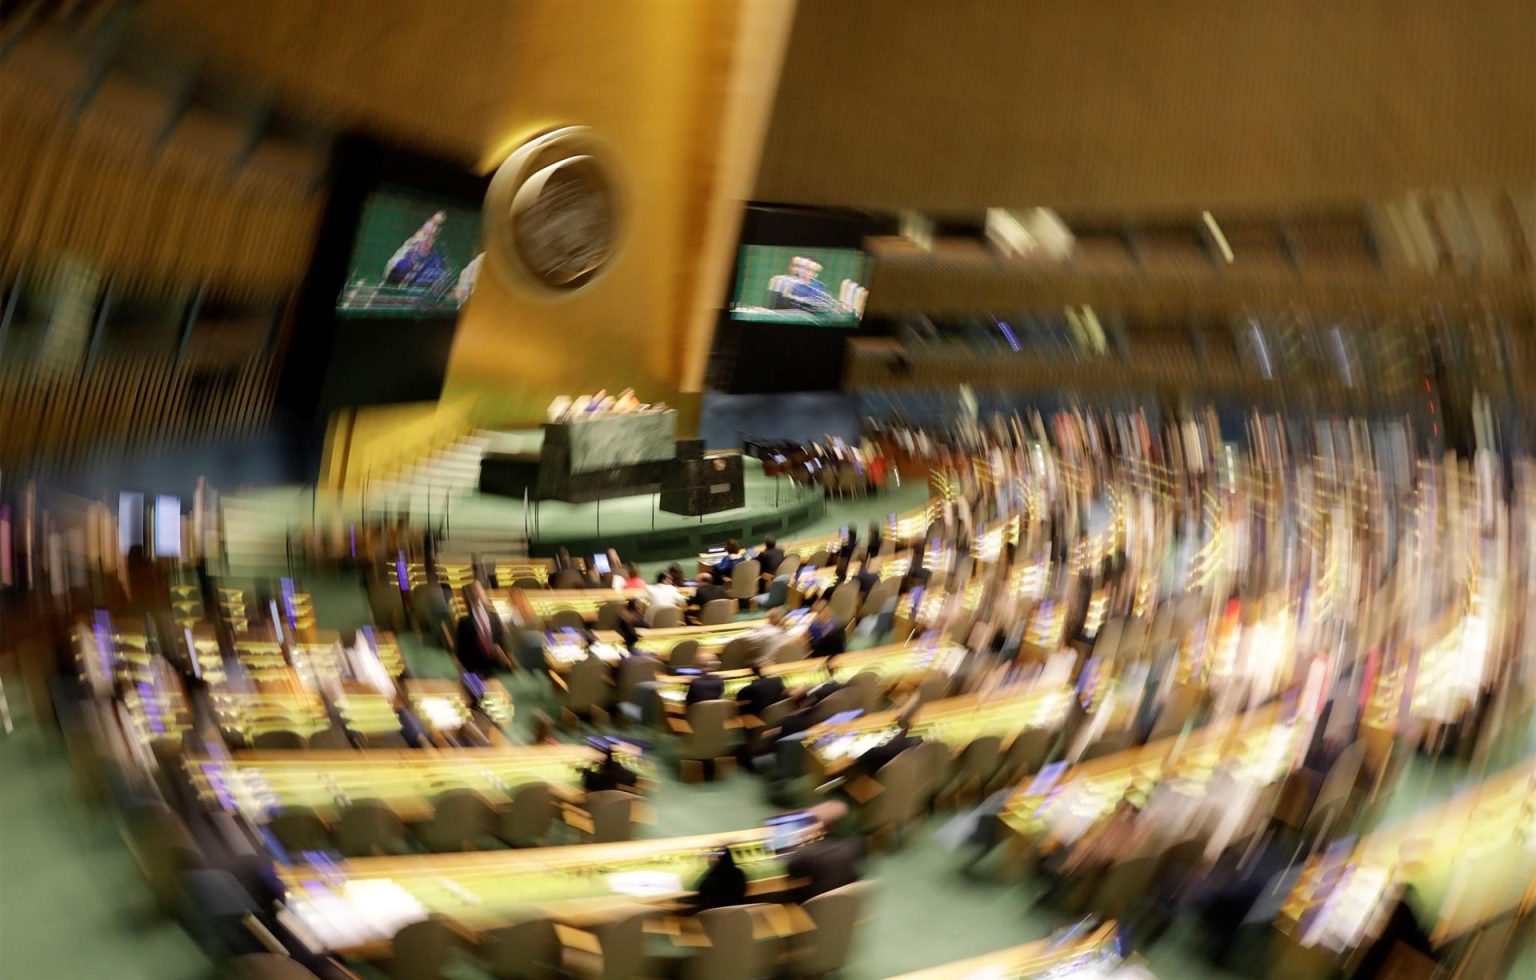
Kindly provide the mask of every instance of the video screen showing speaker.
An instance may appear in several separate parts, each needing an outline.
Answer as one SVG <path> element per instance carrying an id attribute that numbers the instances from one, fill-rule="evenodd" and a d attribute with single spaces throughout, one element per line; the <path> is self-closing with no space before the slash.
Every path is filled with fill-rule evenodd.
<path id="1" fill-rule="evenodd" d="M 474 290 L 482 260 L 480 211 L 395 187 L 383 187 L 367 196 L 357 227 L 345 283 L 336 303 L 337 314 L 352 317 L 430 318 L 455 315 Z"/>
<path id="2" fill-rule="evenodd" d="M 735 293 L 730 310 L 731 319 L 748 322 L 799 324 L 853 328 L 861 321 L 866 304 L 869 261 L 866 253 L 852 248 L 746 245 L 741 249 Z"/>

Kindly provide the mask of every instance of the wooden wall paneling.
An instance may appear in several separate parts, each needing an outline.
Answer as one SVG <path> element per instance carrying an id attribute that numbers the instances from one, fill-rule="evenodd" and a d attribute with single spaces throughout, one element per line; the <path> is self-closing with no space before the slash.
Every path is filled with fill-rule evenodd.
<path id="1" fill-rule="evenodd" d="M 1079 208 L 1100 213 L 1213 211 L 1216 217 L 1324 203 L 1358 203 L 1428 187 L 1529 185 L 1536 163 L 1536 21 L 1530 0 L 1486 0 L 1457 6 L 1453 19 L 1439 0 L 1371 0 L 1236 4 L 1220 0 L 1130 4 L 1002 0 L 820 0 L 801 6 L 790 41 L 757 183 L 758 200 L 948 214 L 978 213 L 987 207 Z"/>

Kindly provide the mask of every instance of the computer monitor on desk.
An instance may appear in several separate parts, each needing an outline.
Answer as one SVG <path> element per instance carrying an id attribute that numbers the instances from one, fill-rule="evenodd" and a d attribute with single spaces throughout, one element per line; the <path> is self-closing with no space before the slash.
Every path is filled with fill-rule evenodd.
<path id="1" fill-rule="evenodd" d="M 813 830 L 817 823 L 816 818 L 810 813 L 802 811 L 768 818 L 763 825 L 771 830 L 770 847 L 775 854 L 782 854 L 794 848 L 803 842 L 807 834 Z"/>

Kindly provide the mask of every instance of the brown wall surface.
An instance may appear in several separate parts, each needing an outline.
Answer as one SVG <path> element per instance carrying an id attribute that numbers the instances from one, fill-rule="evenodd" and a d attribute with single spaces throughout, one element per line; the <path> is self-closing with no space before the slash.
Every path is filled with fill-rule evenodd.
<path id="1" fill-rule="evenodd" d="M 942 212 L 974 211 L 990 206 L 1043 206 L 1091 212 L 1210 209 L 1218 214 L 1354 202 L 1427 186 L 1529 186 L 1536 178 L 1536 7 L 1534 0 L 1370 0 L 1245 3 L 1215 0 L 1116 3 L 1051 0 L 822 0 L 802 7 L 793 29 L 755 195 L 758 200 Z"/>

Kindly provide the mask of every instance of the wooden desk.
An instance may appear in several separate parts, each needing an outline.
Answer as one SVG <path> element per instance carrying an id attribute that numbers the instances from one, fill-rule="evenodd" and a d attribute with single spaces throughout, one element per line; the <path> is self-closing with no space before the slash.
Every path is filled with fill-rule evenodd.
<path id="1" fill-rule="evenodd" d="M 299 668 L 299 676 L 307 680 L 339 679 L 353 672 L 340 645 L 340 634 L 336 631 L 309 629 L 295 632 L 286 644 L 265 635 L 240 634 L 232 642 L 234 655 L 245 672 L 257 680 L 282 680 L 291 666 Z M 212 684 L 225 680 L 223 652 L 217 638 L 204 633 L 194 632 L 190 637 L 190 654 L 196 661 L 200 675 Z M 375 657 L 386 674 L 392 678 L 401 677 L 406 665 L 392 632 L 373 633 L 370 648 L 362 655 Z"/>
<path id="2" fill-rule="evenodd" d="M 1028 729 L 1055 729 L 1065 723 L 1073 692 L 1068 686 L 1021 690 L 1011 694 L 970 695 L 931 702 L 918 709 L 909 726 L 913 735 L 943 742 L 956 749 L 983 735 L 997 735 L 1005 741 Z M 900 711 L 894 709 L 862 717 L 841 725 L 820 724 L 809 730 L 804 743 L 811 758 L 825 776 L 836 776 L 866 751 L 890 740 L 897 733 Z"/>
<path id="3" fill-rule="evenodd" d="M 289 649 L 295 656 L 304 655 L 322 662 L 328 669 L 333 662 L 338 665 L 335 669 L 339 670 L 340 635 L 339 631 L 310 629 L 305 630 L 290 638 Z M 367 648 L 377 659 L 389 676 L 398 678 L 405 672 L 405 665 L 402 654 L 393 634 L 386 631 L 374 631 L 369 628 L 363 632 L 372 639 Z M 365 640 L 365 635 L 359 635 L 358 640 Z"/>
<path id="4" fill-rule="evenodd" d="M 1290 771 L 1302 750 L 1303 727 L 1281 717 L 1279 706 L 1270 706 L 1195 730 L 1186 737 L 1176 735 L 1071 767 L 1042 796 L 1026 782 L 1006 801 L 1000 818 L 1017 835 L 1046 840 L 1048 847 L 1054 839 L 1053 822 L 1067 814 L 1089 827 L 1113 811 L 1118 802 L 1133 794 L 1145 798 L 1160 780 L 1175 778 L 1196 788 L 1203 787 L 1218 763 L 1237 761 L 1242 764 L 1242 775 L 1253 784 L 1270 785 Z"/>
<path id="5" fill-rule="evenodd" d="M 1003 555 L 1004 546 L 1009 544 L 1017 545 L 1019 539 L 1020 517 L 1017 513 L 994 520 L 985 527 L 974 534 L 970 555 L 978 562 L 991 563 L 998 561 Z"/>
<path id="6" fill-rule="evenodd" d="M 553 561 L 548 559 L 529 559 L 498 561 L 493 563 L 492 570 L 496 580 L 502 587 L 511 587 L 513 583 L 521 579 L 534 579 L 546 588 L 553 569 Z"/>
<path id="7" fill-rule="evenodd" d="M 149 637 L 142 632 L 116 631 L 105 620 L 105 614 L 101 614 L 103 622 L 94 627 L 82 623 L 73 630 L 73 642 L 76 657 L 84 676 L 95 678 L 109 678 L 114 675 L 121 675 L 130 679 L 136 670 L 150 663 L 153 658 L 149 644 Z"/>
<path id="8" fill-rule="evenodd" d="M 489 679 L 482 682 L 485 686 L 484 695 L 473 704 L 462 683 L 456 680 L 410 679 L 401 684 L 409 707 L 426 730 L 434 735 L 453 736 L 473 721 L 472 708 L 479 707 L 499 725 L 506 722 L 497 720 L 496 715 L 502 715 L 508 722 L 512 719 L 513 705 L 511 697 L 499 680 Z M 505 736 L 496 728 L 487 733 L 493 744 L 506 742 Z"/>
<path id="9" fill-rule="evenodd" d="M 1467 685 L 1461 676 L 1473 645 L 1480 646 L 1492 663 L 1492 654 L 1487 652 L 1488 634 L 1485 618 L 1458 609 L 1442 615 L 1426 633 L 1437 638 L 1423 647 L 1412 670 L 1407 657 L 1403 657 L 1378 676 L 1362 716 L 1362 725 L 1377 731 L 1396 734 L 1425 721 L 1456 722 L 1473 703 L 1480 687 L 1479 679 Z"/>
<path id="10" fill-rule="evenodd" d="M 395 733 L 401 731 L 401 722 L 394 706 L 393 699 L 368 685 L 355 682 L 343 682 L 341 693 L 335 697 L 334 703 L 346 729 L 364 735 Z M 423 727 L 430 727 L 423 718 Z"/>
<path id="11" fill-rule="evenodd" d="M 272 672 L 271 679 L 251 681 L 248 686 L 236 687 L 228 683 L 210 685 L 209 697 L 221 729 L 238 733 L 249 740 L 262 733 L 281 730 L 294 731 L 308 736 L 328 728 L 331 722 L 321 697 L 301 683 L 291 668 Z"/>
<path id="12" fill-rule="evenodd" d="M 598 609 L 611 602 L 626 602 L 633 599 L 643 604 L 648 601 L 648 592 L 643 588 L 616 590 L 609 588 L 583 589 L 554 590 L 512 589 L 510 598 L 514 607 L 526 608 L 539 619 L 547 619 L 559 611 L 574 610 L 581 614 L 585 622 L 589 624 L 595 621 Z"/>
<path id="13" fill-rule="evenodd" d="M 1063 969 L 1081 962 L 1083 966 L 1096 962 L 1112 964 L 1121 960 L 1113 940 L 1118 926 L 1113 922 L 1106 922 L 1088 934 L 1061 945 L 1051 938 L 902 975 L 894 980 L 980 980 L 1026 980 L 1054 970 Z"/>
<path id="14" fill-rule="evenodd" d="M 395 561 L 384 562 L 384 577 L 388 583 L 404 592 L 427 583 L 428 579 L 427 567 L 424 562 L 418 560 L 406 562 L 406 581 L 403 587 L 400 581 L 399 568 Z M 471 563 L 464 561 L 438 561 L 434 568 L 438 581 L 445 583 L 456 592 L 475 580 L 474 569 Z"/>
<path id="15" fill-rule="evenodd" d="M 705 626 L 690 626 L 641 630 L 636 649 L 654 656 L 664 664 L 670 663 L 672 650 L 678 643 L 691 639 L 698 644 L 698 653 L 711 652 L 718 658 L 731 642 L 767 625 L 767 619 Z M 617 632 L 597 630 L 594 643 L 585 647 L 578 642 L 565 642 L 558 637 L 553 644 L 547 634 L 544 642 L 545 662 L 548 669 L 557 673 L 567 673 L 572 663 L 593 654 L 614 667 L 629 654 Z M 800 622 L 785 631 L 784 637 L 789 640 L 802 636 L 807 622 Z"/>
<path id="16" fill-rule="evenodd" d="M 235 656 L 243 667 L 254 676 L 263 679 L 277 680 L 286 674 L 290 667 L 281 642 L 274 639 L 259 639 L 237 638 L 233 645 Z"/>
<path id="17" fill-rule="evenodd" d="M 1412 885 L 1434 922 L 1431 939 L 1438 944 L 1462 935 L 1506 913 L 1536 903 L 1536 758 L 1506 769 L 1443 804 L 1363 837 L 1342 864 L 1333 866 L 1321 855 L 1311 861 L 1287 898 L 1276 924 L 1302 945 L 1321 944 L 1342 954 L 1354 946 L 1359 930 L 1395 900 L 1399 887 Z"/>
<path id="18" fill-rule="evenodd" d="M 886 685 L 908 680 L 919 680 L 934 671 L 954 673 L 966 652 L 962 646 L 947 644 L 935 647 L 912 643 L 887 645 L 826 658 L 811 658 L 763 667 L 763 675 L 781 678 L 787 689 L 814 687 L 832 679 L 845 683 L 855 675 L 866 672 L 875 673 Z M 661 697 L 670 702 L 683 703 L 691 676 L 663 675 L 657 678 Z M 753 679 L 752 670 L 716 671 L 725 681 L 725 697 L 732 698 Z"/>
<path id="19" fill-rule="evenodd" d="M 805 604 L 806 597 L 819 595 L 836 582 L 838 568 L 834 564 L 819 568 L 803 567 L 797 571 L 788 591 L 788 605 L 793 609 Z M 878 574 L 881 581 L 904 577 L 911 567 L 912 551 L 902 551 L 880 559 Z M 862 572 L 864 561 L 850 562 L 846 569 L 846 580 L 851 581 Z"/>
<path id="20" fill-rule="evenodd" d="M 433 798 L 449 789 L 472 788 L 494 805 L 507 804 L 519 785 L 543 781 L 573 797 L 579 790 L 582 771 L 600 759 L 597 750 L 584 746 L 525 746 L 437 750 L 241 751 L 228 760 L 215 760 L 205 756 L 189 756 L 185 764 L 193 785 L 206 803 L 237 811 L 254 823 L 265 823 L 272 808 L 280 806 L 309 806 L 327 821 L 337 818 L 346 801 L 379 798 L 405 822 L 420 822 L 433 816 Z M 643 777 L 653 769 L 638 753 L 620 750 L 619 759 Z"/>
<path id="21" fill-rule="evenodd" d="M 515 715 L 515 707 L 513 698 L 499 679 L 492 678 L 483 680 L 484 691 L 477 701 L 477 705 L 499 728 L 511 724 Z"/>
<path id="22" fill-rule="evenodd" d="M 137 683 L 125 688 L 121 699 L 126 718 L 125 729 L 145 744 L 159 742 L 178 744 L 184 734 L 193 728 L 193 715 L 186 698 L 181 679 L 169 663 L 161 658 L 143 667 Z"/>
<path id="23" fill-rule="evenodd" d="M 913 592 L 902 596 L 895 609 L 895 625 L 898 631 L 910 632 L 924 629 L 935 620 L 956 584 L 946 581 L 937 587 L 923 589 L 920 601 L 914 602 Z M 1008 589 L 1012 594 L 1035 601 L 1043 600 L 1050 577 L 1050 561 L 1016 564 L 1009 572 Z M 986 584 L 985 578 L 978 575 L 965 584 L 961 607 L 969 612 L 979 607 Z M 1055 633 L 1033 623 L 1031 633 L 1037 645 L 1046 646 L 1048 641 L 1053 649 L 1060 632 L 1058 621 Z M 941 551 L 936 554 L 930 549 L 930 557 L 925 560 L 925 567 L 930 569 L 941 568 L 948 557 Z"/>
<path id="24" fill-rule="evenodd" d="M 387 950 L 390 937 L 407 922 L 433 914 L 445 916 L 470 935 L 506 925 L 535 905 L 567 921 L 589 918 L 617 906 L 670 903 L 688 892 L 705 870 L 711 853 L 729 846 L 737 864 L 747 875 L 753 894 L 773 890 L 783 876 L 782 862 L 769 850 L 770 830 L 752 829 L 702 836 L 515 850 L 355 859 L 327 866 L 297 865 L 278 868 L 289 910 L 330 950 L 364 958 L 376 958 Z M 648 894 L 631 894 L 619 888 L 633 882 L 615 876 L 640 874 L 662 875 Z"/>
<path id="25" fill-rule="evenodd" d="M 291 591 L 279 597 L 284 617 L 289 628 L 299 632 L 313 630 L 315 626 L 314 603 L 311 595 L 304 591 Z"/>
<path id="26" fill-rule="evenodd" d="M 949 597 L 949 592 L 945 586 L 935 588 L 926 588 L 922 590 L 920 599 L 914 602 L 915 590 L 901 597 L 894 612 L 894 628 L 898 636 L 919 632 L 935 621 Z M 970 613 L 979 607 L 984 589 L 981 579 L 974 579 L 966 587 L 961 601 L 963 609 Z"/>
<path id="27" fill-rule="evenodd" d="M 684 626 L 661 628 L 643 628 L 638 631 L 637 647 L 666 661 L 671 650 L 676 644 L 685 640 L 693 640 L 698 643 L 700 651 L 711 651 L 717 654 L 732 640 L 752 630 L 766 625 L 766 619 L 731 622 L 709 626 Z M 615 631 L 596 631 L 597 641 L 622 648 L 622 642 Z"/>
<path id="28" fill-rule="evenodd" d="M 217 591 L 220 616 L 234 631 L 244 631 L 248 628 L 251 617 L 251 605 L 244 589 L 220 587 Z"/>

